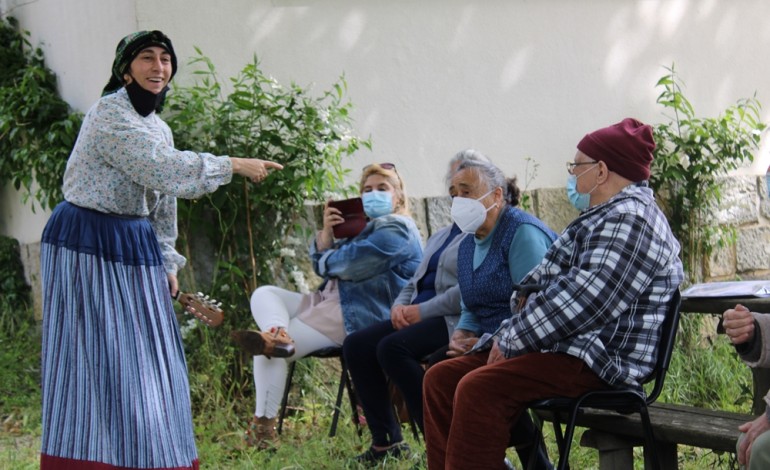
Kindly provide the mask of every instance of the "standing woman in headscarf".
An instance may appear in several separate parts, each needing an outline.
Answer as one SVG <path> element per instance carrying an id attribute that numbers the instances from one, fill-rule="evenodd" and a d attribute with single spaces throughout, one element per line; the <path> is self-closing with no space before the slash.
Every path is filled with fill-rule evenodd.
<path id="1" fill-rule="evenodd" d="M 281 169 L 281 164 L 257 159 L 235 158 L 175 149 L 170 129 L 157 115 L 178 64 L 170 39 L 159 31 L 141 31 L 125 37 L 118 45 L 110 79 L 101 98 L 87 113 L 64 174 L 64 201 L 56 207 L 42 235 L 41 262 L 43 297 L 42 394 L 43 398 L 41 469 L 198 469 L 198 459 L 194 441 L 186 364 L 171 297 L 178 291 L 177 272 L 187 262 L 174 248 L 177 235 L 177 197 L 197 198 L 230 182 L 235 173 L 259 183 L 271 169 Z"/>

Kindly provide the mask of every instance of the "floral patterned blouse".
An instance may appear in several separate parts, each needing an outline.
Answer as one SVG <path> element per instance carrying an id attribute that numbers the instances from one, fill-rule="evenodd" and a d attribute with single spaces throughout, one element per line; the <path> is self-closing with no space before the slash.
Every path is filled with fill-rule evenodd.
<path id="1" fill-rule="evenodd" d="M 116 215 L 147 217 L 156 231 L 163 255 L 166 271 L 175 274 L 187 261 L 174 248 L 177 236 L 177 197 L 193 199 L 213 191 L 232 180 L 232 166 L 228 157 L 175 149 L 171 131 L 167 124 L 154 113 L 142 118 L 134 109 L 124 88 L 115 93 L 102 97 L 86 114 L 76 144 L 67 163 L 63 185 L 64 199 L 78 206 Z"/>

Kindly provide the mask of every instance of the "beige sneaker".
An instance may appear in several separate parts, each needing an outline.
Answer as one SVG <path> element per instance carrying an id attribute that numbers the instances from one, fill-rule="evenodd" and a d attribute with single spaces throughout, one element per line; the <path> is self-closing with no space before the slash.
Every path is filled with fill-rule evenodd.
<path id="1" fill-rule="evenodd" d="M 231 337 L 240 348 L 249 354 L 254 355 L 264 355 L 270 358 L 272 357 L 285 358 L 293 356 L 295 352 L 294 342 L 282 327 L 272 328 L 269 332 L 265 332 L 250 330 L 236 330 L 231 333 Z"/>

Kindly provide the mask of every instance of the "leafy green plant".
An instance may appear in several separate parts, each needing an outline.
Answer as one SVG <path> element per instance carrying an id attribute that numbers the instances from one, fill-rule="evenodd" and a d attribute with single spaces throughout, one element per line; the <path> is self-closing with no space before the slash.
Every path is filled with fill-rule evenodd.
<path id="1" fill-rule="evenodd" d="M 672 229 L 682 245 L 682 259 L 690 282 L 699 282 L 704 276 L 704 264 L 716 246 L 722 246 L 734 240 L 734 228 L 718 225 L 711 214 L 721 201 L 722 178 L 730 171 L 752 160 L 766 126 L 761 120 L 760 113 L 761 105 L 755 97 L 740 100 L 715 118 L 698 118 L 692 105 L 683 92 L 683 84 L 672 65 L 655 86 L 664 88 L 656 101 L 672 114 L 669 122 L 655 126 L 654 133 L 657 144 L 650 183 L 653 188 L 661 197 L 660 202 L 667 216 Z"/>
<path id="2" fill-rule="evenodd" d="M 198 56 L 190 63 L 204 66 L 193 73 L 201 79 L 195 85 L 176 89 L 169 100 L 169 124 L 173 129 L 178 148 L 204 149 L 221 154 L 243 157 L 255 157 L 276 161 L 285 165 L 283 170 L 274 172 L 261 184 L 255 185 L 237 176 L 231 183 L 206 198 L 205 202 L 182 203 L 180 233 L 183 241 L 189 241 L 192 233 L 205 229 L 209 238 L 215 241 L 216 268 L 210 283 L 220 297 L 226 297 L 235 305 L 243 302 L 258 285 L 274 281 L 280 272 L 280 251 L 286 238 L 293 233 L 305 236 L 299 223 L 307 202 L 322 202 L 329 194 L 344 191 L 343 180 L 347 172 L 342 166 L 342 159 L 353 154 L 361 147 L 370 147 L 370 142 L 352 135 L 350 127 L 350 102 L 344 102 L 345 83 L 343 77 L 319 97 L 311 96 L 310 91 L 293 84 L 286 88 L 260 70 L 256 56 L 236 77 L 230 79 L 231 92 L 226 95 L 212 62 L 197 49 Z"/>
<path id="3" fill-rule="evenodd" d="M 27 38 L 30 33 L 18 31 L 18 22 L 12 17 L 0 20 L 0 156 L 0 181 L 11 182 L 17 190 L 22 189 L 25 203 L 32 194 L 42 207 L 53 207 L 62 199 L 61 186 L 67 159 L 73 146 L 82 121 L 82 115 L 71 110 L 67 103 L 60 98 L 56 86 L 56 77 L 45 65 L 42 49 L 32 48 Z"/>
<path id="4" fill-rule="evenodd" d="M 306 252 L 309 229 L 303 226 L 309 204 L 322 202 L 332 194 L 345 193 L 351 190 L 343 183 L 346 173 L 341 162 L 363 147 L 370 148 L 370 141 L 352 135 L 350 115 L 352 104 L 344 99 L 346 87 L 344 77 L 318 96 L 295 84 L 285 87 L 261 71 L 256 57 L 228 82 L 228 92 L 217 74 L 214 64 L 196 48 L 197 55 L 191 61 L 197 81 L 193 85 L 176 88 L 170 95 L 167 106 L 167 121 L 174 133 L 176 147 L 209 151 L 216 154 L 272 160 L 285 165 L 283 170 L 273 172 L 259 185 L 238 176 L 228 185 L 198 201 L 179 201 L 179 249 L 189 258 L 188 267 L 180 272 L 180 283 L 208 292 L 222 302 L 226 313 L 224 326 L 214 332 L 193 324 L 184 326 L 190 368 L 193 405 L 198 411 L 228 408 L 239 398 L 248 398 L 251 392 L 250 359 L 237 353 L 222 330 L 239 327 L 254 328 L 248 303 L 251 294 L 258 285 L 275 284 L 297 290 L 307 290 L 297 265 L 309 262 L 295 254 Z"/>

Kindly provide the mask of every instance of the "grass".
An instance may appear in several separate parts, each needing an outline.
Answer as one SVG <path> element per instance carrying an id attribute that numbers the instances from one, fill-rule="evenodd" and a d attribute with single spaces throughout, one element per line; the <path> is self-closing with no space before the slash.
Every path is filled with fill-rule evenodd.
<path id="1" fill-rule="evenodd" d="M 0 371 L 0 469 L 39 469 L 40 415 L 40 389 L 39 385 L 40 345 L 39 333 L 30 311 L 10 314 L 11 309 L 0 308 L 0 361 L 2 365 Z"/>
<path id="2" fill-rule="evenodd" d="M 221 328 L 214 330 L 196 326 L 185 339 L 187 351 L 196 436 L 202 469 L 358 469 L 349 459 L 368 448 L 369 437 L 366 431 L 359 438 L 351 421 L 350 411 L 344 401 L 337 436 L 328 438 L 332 410 L 339 378 L 339 362 L 335 359 L 306 359 L 298 362 L 290 399 L 293 412 L 286 420 L 279 447 L 273 452 L 244 448 L 242 434 L 253 411 L 253 400 L 250 365 L 229 343 L 226 332 Z M 39 379 L 40 347 L 39 332 L 30 312 L 10 318 L 7 313 L 0 315 L 0 411 L 0 469 L 34 469 L 39 467 L 40 427 L 40 402 Z M 713 335 L 714 328 L 695 315 L 684 319 L 677 349 L 661 400 L 726 410 L 749 412 L 751 404 L 751 378 L 749 370 L 737 358 L 726 338 Z M 680 469 L 737 468 L 730 454 L 716 455 L 707 450 L 679 446 Z M 395 469 L 424 469 L 424 445 L 414 439 L 405 424 L 404 435 L 413 451 L 406 459 L 386 461 L 380 468 Z M 580 428 L 574 440 L 570 461 L 572 468 L 587 469 L 598 468 L 598 455 L 595 450 L 579 447 Z M 546 427 L 546 439 L 550 456 L 556 461 L 557 452 L 550 427 Z M 643 469 L 641 447 L 635 450 L 635 468 Z M 514 451 L 509 449 L 508 456 L 515 466 L 521 467 Z"/>

